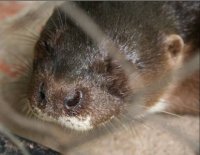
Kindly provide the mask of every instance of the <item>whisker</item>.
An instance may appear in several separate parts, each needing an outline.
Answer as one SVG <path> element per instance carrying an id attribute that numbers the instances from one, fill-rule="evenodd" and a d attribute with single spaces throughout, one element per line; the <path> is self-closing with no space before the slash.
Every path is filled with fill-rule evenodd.
<path id="1" fill-rule="evenodd" d="M 119 119 L 116 119 L 120 121 L 118 122 L 124 127 L 122 128 L 126 128 L 124 129 L 128 131 L 131 133 L 133 141 L 134 139 L 135 141 L 134 137 L 138 137 L 140 142 L 140 145 L 143 146 L 142 143 L 142 139 L 140 135 L 139 134 L 138 135 L 135 127 L 137 126 L 133 123 L 135 122 L 133 121 L 129 123 L 125 124 Z"/>
<path id="2" fill-rule="evenodd" d="M 183 116 L 173 113 L 166 111 L 160 110 L 159 112 L 173 116 L 177 117 L 182 118 Z"/>
<path id="3" fill-rule="evenodd" d="M 58 29 L 58 26 L 52 18 L 50 18 L 50 19 L 53 24 L 55 29 Z"/>
<path id="4" fill-rule="evenodd" d="M 155 129 L 149 125 L 147 125 L 147 123 L 144 118 L 145 116 L 140 115 L 138 116 L 132 116 L 130 119 L 126 114 L 122 114 L 121 117 L 125 118 L 123 119 L 125 120 L 129 123 L 131 124 L 132 123 L 137 122 L 137 123 L 142 125 L 143 126 L 147 129 Z"/>
<path id="5" fill-rule="evenodd" d="M 59 16 L 58 14 L 59 18 L 60 24 L 62 27 L 64 26 L 61 15 L 60 11 L 61 10 L 57 8 L 58 10 L 57 9 Z"/>
<path id="6" fill-rule="evenodd" d="M 133 135 L 135 135 L 138 139 L 139 137 L 139 143 L 141 147 L 143 146 L 143 142 L 140 134 L 139 135 L 135 127 L 134 128 L 134 124 L 132 125 L 130 125 L 131 133 L 132 131 Z M 134 123 L 134 122 L 133 121 L 133 123 Z"/>
<path id="7" fill-rule="evenodd" d="M 18 39 L 18 37 L 22 37 L 35 41 L 38 39 L 38 35 L 37 37 L 33 35 L 27 33 L 23 33 L 23 34 L 20 32 L 14 32 L 10 35 L 13 37 L 17 37 L 15 38 Z"/>
<path id="8" fill-rule="evenodd" d="M 167 111 L 161 110 L 160 109 L 158 113 L 162 113 L 166 114 L 177 117 L 182 118 L 183 116 L 173 113 Z M 148 111 L 148 109 L 151 107 L 147 107 L 140 105 L 135 105 L 140 107 L 143 108 Z"/>
<path id="9" fill-rule="evenodd" d="M 152 130 L 153 129 L 154 131 L 155 128 L 148 124 L 146 121 L 144 123 L 144 119 L 142 117 L 138 117 L 133 120 L 137 122 L 147 129 L 151 129 Z"/>
<path id="10" fill-rule="evenodd" d="M 25 30 L 31 34 L 32 36 L 33 37 L 38 39 L 39 37 L 39 33 L 37 34 L 32 31 L 27 27 L 25 27 Z"/>
<path id="11" fill-rule="evenodd" d="M 122 122 L 124 121 L 122 121 L 118 118 L 116 116 L 116 120 L 118 123 L 119 124 L 123 127 L 122 128 L 126 130 L 126 131 L 130 131 L 129 128 L 130 127 L 126 127 L 129 125 Z"/>

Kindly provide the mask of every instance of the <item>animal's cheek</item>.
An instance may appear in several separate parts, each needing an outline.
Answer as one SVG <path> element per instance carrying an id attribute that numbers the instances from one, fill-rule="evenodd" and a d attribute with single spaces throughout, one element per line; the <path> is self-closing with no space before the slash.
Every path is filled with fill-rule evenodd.
<path id="1" fill-rule="evenodd" d="M 102 126 L 100 125 L 105 124 L 109 121 L 114 117 L 119 115 L 122 110 L 124 106 L 124 104 L 123 100 L 108 93 L 103 91 L 100 91 L 98 96 L 95 97 L 93 101 L 94 102 L 91 102 L 87 109 L 88 113 L 91 117 L 92 125 L 95 127 Z"/>

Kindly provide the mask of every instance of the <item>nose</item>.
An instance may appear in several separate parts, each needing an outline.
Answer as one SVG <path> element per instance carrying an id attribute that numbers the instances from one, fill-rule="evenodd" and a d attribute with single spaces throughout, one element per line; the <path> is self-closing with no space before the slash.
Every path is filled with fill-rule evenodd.
<path id="1" fill-rule="evenodd" d="M 83 95 L 82 91 L 78 90 L 76 90 L 72 92 L 67 95 L 64 99 L 64 106 L 67 107 L 65 108 L 69 110 L 74 108 L 81 104 L 82 102 Z"/>

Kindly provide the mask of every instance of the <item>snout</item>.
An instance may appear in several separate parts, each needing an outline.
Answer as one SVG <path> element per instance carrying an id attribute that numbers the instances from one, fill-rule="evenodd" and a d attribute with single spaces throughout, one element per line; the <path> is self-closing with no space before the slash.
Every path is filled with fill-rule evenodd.
<path id="1" fill-rule="evenodd" d="M 88 93 L 87 89 L 80 86 L 70 86 L 66 87 L 61 85 L 59 88 L 58 85 L 54 86 L 48 82 L 42 81 L 34 91 L 34 104 L 32 104 L 32 107 L 36 106 L 36 107 L 45 113 L 51 114 L 54 115 L 59 115 L 64 114 L 68 116 L 74 116 L 80 114 L 82 110 L 86 106 L 88 97 Z"/>

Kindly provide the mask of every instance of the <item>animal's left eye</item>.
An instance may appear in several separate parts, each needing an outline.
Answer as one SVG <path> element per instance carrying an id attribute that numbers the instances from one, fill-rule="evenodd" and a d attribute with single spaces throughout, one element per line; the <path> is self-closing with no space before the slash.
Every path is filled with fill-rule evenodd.
<path id="1" fill-rule="evenodd" d="M 43 41 L 42 44 L 42 45 L 48 52 L 50 49 L 50 45 L 47 41 Z"/>
<path id="2" fill-rule="evenodd" d="M 51 42 L 46 41 L 42 41 L 41 44 L 42 48 L 45 49 L 46 52 L 50 53 L 52 51 L 52 47 L 50 43 Z"/>
<path id="3" fill-rule="evenodd" d="M 138 59 L 137 59 L 135 63 L 137 68 L 140 69 L 144 69 L 145 68 L 145 64 L 142 62 L 144 61 L 142 61 Z"/>

